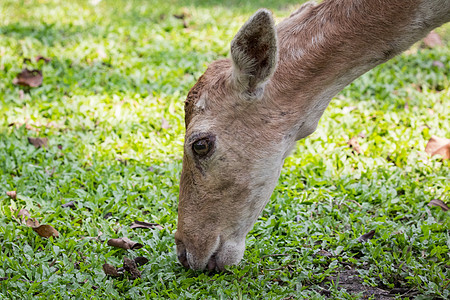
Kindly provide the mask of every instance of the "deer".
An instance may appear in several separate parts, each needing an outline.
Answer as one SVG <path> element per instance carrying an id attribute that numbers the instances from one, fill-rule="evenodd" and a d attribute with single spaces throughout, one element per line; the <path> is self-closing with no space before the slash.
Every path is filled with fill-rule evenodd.
<path id="1" fill-rule="evenodd" d="M 178 219 L 175 241 L 178 260 L 186 268 L 197 270 L 223 271 L 226 266 L 238 264 L 243 258 L 246 238 L 274 191 L 285 159 L 298 141 L 310 135 L 316 130 L 320 118 L 334 96 L 358 77 L 407 49 L 437 27 L 450 21 L 450 0 L 325 0 L 321 3 L 307 2 L 276 26 L 270 10 L 260 9 L 241 27 L 230 43 L 230 57 L 212 62 L 188 93 L 185 103 L 185 137 L 178 206 Z"/>

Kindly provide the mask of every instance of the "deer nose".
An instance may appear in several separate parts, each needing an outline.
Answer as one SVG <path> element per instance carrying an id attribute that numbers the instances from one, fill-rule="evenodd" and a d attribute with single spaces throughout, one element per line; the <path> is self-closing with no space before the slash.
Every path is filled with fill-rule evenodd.
<path id="1" fill-rule="evenodd" d="M 208 262 L 207 267 L 209 271 L 213 271 L 215 270 L 217 265 L 216 260 L 216 256 L 215 255 L 211 256 L 211 257 Z"/>
<path id="2" fill-rule="evenodd" d="M 182 250 L 182 252 L 181 253 L 177 255 L 178 259 L 182 265 L 186 268 L 189 268 L 189 264 L 187 259 L 186 250 Z"/>

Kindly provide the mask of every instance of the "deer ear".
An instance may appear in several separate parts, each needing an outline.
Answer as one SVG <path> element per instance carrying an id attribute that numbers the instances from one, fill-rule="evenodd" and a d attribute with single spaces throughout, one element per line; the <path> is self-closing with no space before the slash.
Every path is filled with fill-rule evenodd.
<path id="1" fill-rule="evenodd" d="M 265 9 L 260 9 L 245 23 L 236 35 L 231 43 L 231 55 L 233 63 L 233 80 L 236 86 L 243 95 L 248 99 L 260 98 L 263 92 L 265 83 L 269 80 L 275 70 L 278 57 L 276 31 L 271 12 Z"/>

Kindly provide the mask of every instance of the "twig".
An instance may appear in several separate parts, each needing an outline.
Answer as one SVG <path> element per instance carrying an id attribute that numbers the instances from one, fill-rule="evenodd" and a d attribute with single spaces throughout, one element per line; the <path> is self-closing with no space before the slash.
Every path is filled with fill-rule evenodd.
<path id="1" fill-rule="evenodd" d="M 355 204 L 360 208 L 362 208 L 362 205 L 360 204 L 356 201 L 352 199 L 344 199 L 351 202 Z"/>
<path id="2" fill-rule="evenodd" d="M 274 257 L 283 256 L 287 256 L 290 254 L 284 253 L 282 254 L 273 254 L 265 255 L 260 258 L 260 260 L 262 260 L 269 257 Z"/>
<path id="3" fill-rule="evenodd" d="M 410 293 L 414 288 L 414 287 L 410 289 L 406 292 L 400 295 L 399 298 L 401 298 L 405 296 L 410 294 Z M 411 296 L 412 296 L 418 292 L 416 291 L 412 293 L 411 292 Z"/>
<path id="4" fill-rule="evenodd" d="M 293 260 L 291 261 L 286 265 L 273 269 L 267 269 L 263 267 L 264 269 L 264 271 L 276 271 L 281 270 L 287 268 L 292 268 L 291 264 L 296 262 L 296 260 Z"/>
<path id="5" fill-rule="evenodd" d="M 288 266 L 281 266 L 281 267 L 273 269 L 268 269 L 264 268 L 264 271 L 276 271 L 281 270 L 286 268 Z"/>

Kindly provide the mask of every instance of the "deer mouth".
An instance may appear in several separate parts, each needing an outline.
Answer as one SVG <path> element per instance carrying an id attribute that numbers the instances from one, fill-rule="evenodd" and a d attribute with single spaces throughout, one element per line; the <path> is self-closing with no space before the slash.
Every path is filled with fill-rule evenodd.
<path id="1" fill-rule="evenodd" d="M 220 271 L 223 269 L 219 269 L 218 266 L 216 259 L 216 253 L 214 253 L 209 259 L 207 263 L 206 268 L 209 271 Z M 191 269 L 195 269 L 196 268 L 192 268 L 187 257 L 188 257 L 186 250 L 185 250 L 180 254 L 178 254 L 178 259 L 183 266 L 188 269 L 191 268 Z"/>
<path id="2" fill-rule="evenodd" d="M 208 252 L 213 254 L 202 255 L 201 253 L 190 252 L 186 247 L 184 243 L 178 240 L 177 245 L 177 255 L 178 259 L 183 266 L 188 269 L 198 270 L 219 271 L 223 270 L 223 267 L 220 267 L 221 263 L 217 261 L 217 255 L 219 252 L 221 247 L 220 238 L 217 238 L 216 246 L 212 248 L 210 252 Z"/>
<path id="3" fill-rule="evenodd" d="M 212 272 L 220 272 L 225 270 L 225 266 L 234 265 L 238 264 L 243 256 L 245 248 L 245 239 L 238 243 L 235 241 L 223 241 L 218 237 L 215 245 L 209 251 L 201 253 L 192 252 L 187 249 L 184 243 L 179 240 L 177 242 L 177 253 L 178 259 L 183 266 L 188 269 L 199 270 L 199 271 L 206 270 Z"/>
<path id="4" fill-rule="evenodd" d="M 210 258 L 208 261 L 207 267 L 208 271 L 215 271 L 217 267 L 216 257 L 216 253 L 214 253 Z"/>

